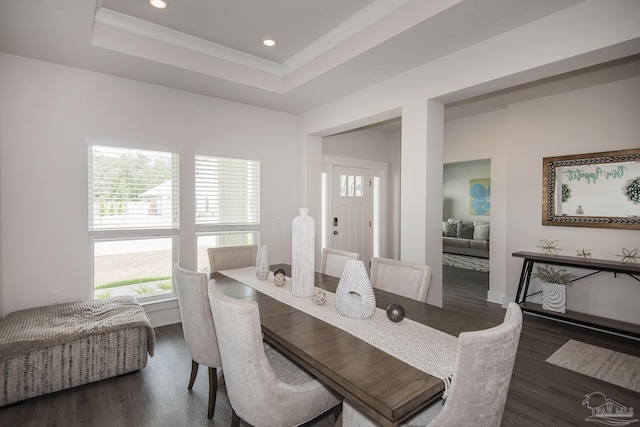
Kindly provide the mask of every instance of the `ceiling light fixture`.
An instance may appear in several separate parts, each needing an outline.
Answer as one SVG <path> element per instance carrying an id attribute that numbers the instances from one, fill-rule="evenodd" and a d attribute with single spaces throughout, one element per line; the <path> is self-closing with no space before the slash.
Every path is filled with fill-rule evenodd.
<path id="1" fill-rule="evenodd" d="M 262 43 L 264 46 L 271 47 L 275 46 L 277 44 L 277 40 L 269 38 L 266 38 L 262 40 Z"/>
<path id="2" fill-rule="evenodd" d="M 154 7 L 158 9 L 163 9 L 167 8 L 168 4 L 166 1 L 162 0 L 149 0 L 149 4 Z"/>

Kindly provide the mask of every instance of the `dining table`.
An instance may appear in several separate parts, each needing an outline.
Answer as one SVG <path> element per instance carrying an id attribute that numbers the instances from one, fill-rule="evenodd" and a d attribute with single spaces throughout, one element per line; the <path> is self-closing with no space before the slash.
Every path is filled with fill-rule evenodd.
<path id="1" fill-rule="evenodd" d="M 373 423 L 382 426 L 396 426 L 435 400 L 440 399 L 445 391 L 445 381 L 405 362 L 391 352 L 382 350 L 344 330 L 255 289 L 223 271 L 212 273 L 211 277 L 223 294 L 234 298 L 256 302 L 259 308 L 262 330 L 265 341 L 283 353 L 343 397 L 348 404 Z M 374 288 L 377 309 L 386 310 L 390 304 L 399 304 L 405 309 L 405 318 L 456 337 L 462 332 L 485 329 L 497 325 L 469 315 L 446 309 Z M 316 272 L 314 277 L 315 287 L 334 294 L 341 279 Z M 285 271 L 286 276 L 291 277 L 291 266 L 287 264 L 277 264 L 270 267 L 271 272 L 280 268 Z M 362 319 L 360 325 L 367 325 L 367 319 Z"/>

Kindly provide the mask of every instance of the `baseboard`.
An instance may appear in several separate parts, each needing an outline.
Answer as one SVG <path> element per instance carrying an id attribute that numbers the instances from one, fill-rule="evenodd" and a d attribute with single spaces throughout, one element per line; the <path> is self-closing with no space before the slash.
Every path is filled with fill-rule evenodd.
<path id="1" fill-rule="evenodd" d="M 504 294 L 499 293 L 489 290 L 487 293 L 487 301 L 502 305 L 503 307 L 505 299 L 506 298 Z"/>
<path id="2" fill-rule="evenodd" d="M 149 313 L 149 319 L 152 327 L 156 327 L 179 323 L 181 322 L 180 314 L 178 308 L 174 309 L 171 309 L 153 312 L 154 313 Z"/>
<path id="3" fill-rule="evenodd" d="M 172 299 L 170 300 L 153 303 L 148 303 L 143 305 L 152 327 L 158 327 L 181 322 L 180 312 L 177 299 Z"/>

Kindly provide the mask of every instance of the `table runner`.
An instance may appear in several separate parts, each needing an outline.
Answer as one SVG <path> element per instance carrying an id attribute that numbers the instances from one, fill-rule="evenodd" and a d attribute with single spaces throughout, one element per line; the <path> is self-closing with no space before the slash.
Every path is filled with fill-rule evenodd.
<path id="1" fill-rule="evenodd" d="M 260 292 L 347 332 L 354 336 L 420 370 L 443 380 L 445 387 L 443 398 L 447 396 L 454 367 L 457 348 L 457 338 L 453 336 L 407 318 L 400 322 L 394 323 L 388 319 L 385 311 L 377 307 L 374 316 L 368 319 L 355 319 L 342 316 L 335 309 L 333 293 L 326 291 L 327 301 L 322 307 L 312 302 L 311 298 L 294 297 L 291 292 L 291 279 L 287 276 L 285 285 L 281 287 L 274 286 L 272 271 L 267 280 L 257 280 L 254 267 L 220 271 L 220 273 L 245 284 Z"/>

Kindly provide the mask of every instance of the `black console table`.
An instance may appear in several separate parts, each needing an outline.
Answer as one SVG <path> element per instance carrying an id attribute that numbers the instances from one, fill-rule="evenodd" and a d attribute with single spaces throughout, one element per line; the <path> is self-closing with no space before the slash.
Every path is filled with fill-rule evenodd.
<path id="1" fill-rule="evenodd" d="M 625 274 L 640 282 L 640 265 L 633 263 L 624 263 L 606 260 L 584 259 L 576 257 L 544 255 L 531 252 L 514 252 L 512 256 L 524 258 L 524 260 L 516 297 L 516 301 L 521 307 L 523 311 L 532 313 L 543 317 L 589 327 L 630 337 L 636 339 L 640 339 L 640 325 L 633 324 L 571 311 L 564 313 L 543 310 L 541 304 L 532 303 L 526 301 L 529 296 L 529 286 L 534 265 L 538 263 L 586 269 L 596 271 L 573 280 L 577 280 L 603 272 L 609 272 L 615 274 Z"/>

